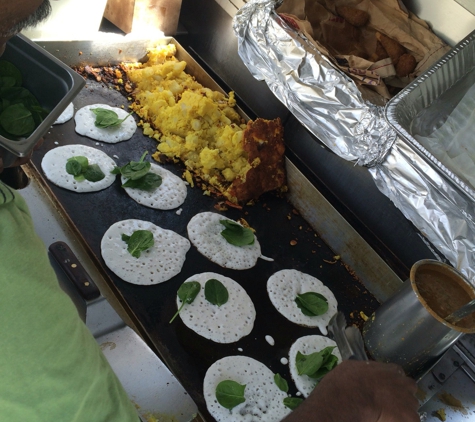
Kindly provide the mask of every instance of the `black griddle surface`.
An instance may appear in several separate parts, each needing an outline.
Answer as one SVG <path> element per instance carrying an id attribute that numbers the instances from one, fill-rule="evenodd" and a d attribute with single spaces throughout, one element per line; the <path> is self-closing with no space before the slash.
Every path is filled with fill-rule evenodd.
<path id="1" fill-rule="evenodd" d="M 54 126 L 46 136 L 43 144 L 33 155 L 32 162 L 86 244 L 90 253 L 102 268 L 113 290 L 125 301 L 146 335 L 148 341 L 195 401 L 203 418 L 212 422 L 202 394 L 202 383 L 207 368 L 220 358 L 231 355 L 246 355 L 259 360 L 276 373 L 280 373 L 290 384 L 290 393 L 296 394 L 287 366 L 280 361 L 287 356 L 290 346 L 298 337 L 314 334 L 321 334 L 319 330 L 295 325 L 278 313 L 269 300 L 266 289 L 267 278 L 281 269 L 296 269 L 316 277 L 331 289 L 338 302 L 338 308 L 343 311 L 349 323 L 361 324 L 360 310 L 369 315 L 380 305 L 342 262 L 333 258 L 339 251 L 332 251 L 318 236 L 287 200 L 270 193 L 265 195 L 253 206 L 247 206 L 240 210 L 231 208 L 221 213 L 232 219 L 244 218 L 256 231 L 263 255 L 275 259 L 271 262 L 259 259 L 255 268 L 243 271 L 224 269 L 205 258 L 192 245 L 180 274 L 165 282 L 154 286 L 139 286 L 128 283 L 119 278 L 106 267 L 101 256 L 100 245 L 103 234 L 114 222 L 132 218 L 150 221 L 163 228 L 172 230 L 188 239 L 186 227 L 190 219 L 199 212 L 210 211 L 215 212 L 216 199 L 205 195 L 199 188 L 188 187 L 188 195 L 179 216 L 175 210 L 165 211 L 154 210 L 137 204 L 121 189 L 119 177 L 112 186 L 102 191 L 91 193 L 77 193 L 57 187 L 46 179 L 41 168 L 41 161 L 46 152 L 60 145 L 81 144 L 97 148 L 107 153 L 121 166 L 132 160 L 138 161 L 144 151 L 155 152 L 156 141 L 144 136 L 139 128 L 131 140 L 113 144 L 98 142 L 76 134 L 73 119 L 64 124 Z M 170 319 L 176 311 L 176 292 L 182 282 L 193 275 L 202 272 L 215 272 L 231 278 L 241 284 L 253 300 L 257 314 L 254 328 L 248 336 L 233 344 L 218 344 L 203 338 L 186 327 L 179 318 L 169 325 Z M 115 106 L 127 105 L 127 100 L 119 91 L 89 80 L 86 86 L 74 100 L 75 110 L 87 105 L 99 103 Z M 180 176 L 184 170 L 179 164 L 162 164 L 165 168 Z M 272 347 L 264 338 L 269 335 L 276 341 Z"/>

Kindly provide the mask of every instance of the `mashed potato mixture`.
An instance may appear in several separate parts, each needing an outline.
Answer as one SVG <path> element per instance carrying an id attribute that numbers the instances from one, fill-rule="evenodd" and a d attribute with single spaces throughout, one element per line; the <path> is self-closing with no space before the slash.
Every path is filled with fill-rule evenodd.
<path id="1" fill-rule="evenodd" d="M 176 48 L 173 43 L 149 51 L 147 63 L 126 64 L 127 76 L 134 85 L 132 96 L 134 101 L 131 107 L 141 119 L 144 134 L 158 140 L 157 151 L 153 156 L 158 162 L 163 155 L 175 161 L 181 161 L 186 165 L 185 178 L 193 185 L 192 174 L 199 177 L 205 184 L 203 188 L 221 192 L 229 201 L 236 203 L 256 198 L 256 194 L 237 194 L 232 186 L 238 180 L 241 186 L 245 182 L 247 173 L 261 164 L 261 158 L 248 153 L 245 147 L 245 133 L 248 126 L 235 109 L 236 104 L 233 91 L 228 96 L 203 86 L 190 75 L 185 72 L 186 62 L 177 60 L 175 56 Z M 268 139 L 259 139 L 260 144 L 266 144 Z M 277 182 L 282 185 L 281 176 Z M 283 149 L 283 138 L 280 142 Z"/>

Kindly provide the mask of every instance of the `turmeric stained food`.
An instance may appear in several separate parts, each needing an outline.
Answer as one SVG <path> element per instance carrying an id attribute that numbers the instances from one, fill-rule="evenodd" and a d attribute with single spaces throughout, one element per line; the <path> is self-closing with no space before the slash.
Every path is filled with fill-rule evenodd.
<path id="1" fill-rule="evenodd" d="M 282 187 L 285 183 L 283 131 L 280 119 L 272 120 L 257 119 L 246 124 L 235 108 L 236 102 L 232 91 L 229 96 L 202 86 L 195 78 L 185 72 L 186 62 L 175 59 L 176 47 L 172 43 L 149 51 L 147 63 L 125 64 L 128 79 L 134 84 L 132 109 L 140 118 L 144 134 L 158 140 L 157 151 L 151 156 L 159 162 L 162 155 L 176 161 L 180 161 L 186 166 L 185 177 L 188 182 L 193 185 L 192 175 L 197 176 L 206 185 L 203 187 L 218 192 L 233 203 L 245 202 L 258 197 L 264 192 Z"/>

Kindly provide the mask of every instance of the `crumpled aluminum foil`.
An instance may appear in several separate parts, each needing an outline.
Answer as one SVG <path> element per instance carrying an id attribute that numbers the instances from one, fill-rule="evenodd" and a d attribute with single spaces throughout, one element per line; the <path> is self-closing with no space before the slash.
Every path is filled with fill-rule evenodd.
<path id="1" fill-rule="evenodd" d="M 282 2 L 274 0 L 250 0 L 234 17 L 233 25 L 238 41 L 238 52 L 245 65 L 256 79 L 265 81 L 275 95 L 307 129 L 336 154 L 345 159 L 368 168 L 377 186 L 421 232 L 433 246 L 475 285 L 475 211 L 473 202 L 453 188 L 401 139 L 384 118 L 384 108 L 364 101 L 360 92 L 352 80 L 337 69 L 309 43 L 302 34 L 297 34 L 275 11 Z"/>

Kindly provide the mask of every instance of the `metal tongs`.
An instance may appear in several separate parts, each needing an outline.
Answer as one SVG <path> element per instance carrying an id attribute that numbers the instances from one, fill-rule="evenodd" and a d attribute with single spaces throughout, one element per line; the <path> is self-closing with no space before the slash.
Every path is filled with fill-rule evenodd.
<path id="1" fill-rule="evenodd" d="M 368 360 L 368 358 L 365 351 L 363 339 L 361 334 L 357 327 L 353 326 L 348 326 L 344 314 L 339 310 L 330 320 L 328 325 L 329 337 L 333 339 L 337 344 L 343 360 L 351 359 L 356 360 Z"/>

